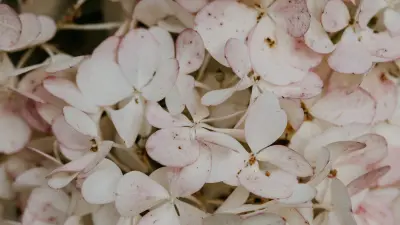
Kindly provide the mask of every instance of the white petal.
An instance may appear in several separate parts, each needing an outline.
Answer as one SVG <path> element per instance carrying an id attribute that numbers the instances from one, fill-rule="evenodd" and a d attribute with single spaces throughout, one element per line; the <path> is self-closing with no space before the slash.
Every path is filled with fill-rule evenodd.
<path id="1" fill-rule="evenodd" d="M 114 110 L 110 108 L 105 108 L 112 121 L 119 135 L 122 139 L 127 147 L 131 147 L 134 143 L 141 127 L 144 116 L 144 104 L 143 99 L 138 95 L 134 95 L 129 103 L 122 108 L 118 110 Z"/>
<path id="2" fill-rule="evenodd" d="M 112 105 L 131 95 L 132 89 L 126 81 L 122 74 L 118 64 L 105 58 L 96 57 L 98 58 L 92 58 L 84 62 L 79 66 L 78 73 L 76 79 L 77 84 L 80 90 L 85 97 L 91 102 L 97 105 L 101 106 L 105 106 Z"/>
<path id="3" fill-rule="evenodd" d="M 82 185 L 81 191 L 84 198 L 88 203 L 95 204 L 105 204 L 110 203 L 114 201 L 116 196 L 116 189 L 118 181 L 122 178 L 122 172 L 118 169 L 119 170 L 111 169 L 106 169 L 93 172 L 88 178 L 86 178 Z"/>
<path id="4" fill-rule="evenodd" d="M 124 75 L 131 85 L 140 90 L 142 88 L 150 81 L 156 71 L 158 64 L 159 59 L 158 50 L 158 44 L 156 40 L 150 32 L 144 29 L 133 29 L 126 35 L 125 35 L 120 44 L 118 55 L 118 62 L 122 70 Z"/>
<path id="5" fill-rule="evenodd" d="M 210 173 L 211 169 L 211 154 L 209 150 L 202 148 L 200 154 L 196 161 L 192 164 L 180 169 L 181 168 L 172 169 L 171 173 L 172 172 L 170 184 L 171 194 L 172 196 L 181 197 L 188 196 L 200 190 L 206 182 Z M 192 179 L 195 177 L 197 179 Z"/>
<path id="6" fill-rule="evenodd" d="M 146 225 L 150 224 L 155 225 L 165 225 L 180 224 L 179 222 L 179 218 L 172 203 L 166 203 L 159 206 L 157 208 L 153 209 L 149 212 L 139 221 L 138 225 Z"/>
<path id="7" fill-rule="evenodd" d="M 124 175 L 119 181 L 117 185 L 115 204 L 118 211 L 122 216 L 135 216 L 144 211 L 154 206 L 162 201 L 167 199 L 169 196 L 168 192 L 160 185 L 146 175 L 140 172 L 133 171 Z M 140 202 L 140 204 L 136 203 Z"/>
<path id="8" fill-rule="evenodd" d="M 178 62 L 174 59 L 167 59 L 162 62 L 158 68 L 154 76 L 149 82 L 141 91 L 144 98 L 150 101 L 159 101 L 163 99 L 173 87 L 175 83 L 178 76 Z"/>
<path id="9" fill-rule="evenodd" d="M 64 116 L 67 123 L 72 126 L 75 130 L 85 135 L 87 135 L 93 137 L 97 137 L 98 135 L 98 129 L 96 124 L 88 115 L 81 111 L 73 107 L 67 106 L 63 108 L 63 110 Z"/>
<path id="10" fill-rule="evenodd" d="M 305 177 L 313 175 L 313 169 L 303 156 L 295 151 L 285 146 L 279 145 L 274 145 L 261 150 L 256 156 L 257 160 L 261 161 L 265 161 L 270 163 L 292 174 L 301 177 Z"/>
<path id="11" fill-rule="evenodd" d="M 179 63 L 180 73 L 189 74 L 195 71 L 200 68 L 204 60 L 205 54 L 204 44 L 202 39 L 200 35 L 194 30 L 190 29 L 186 29 L 182 32 L 181 32 L 176 41 L 176 57 Z"/>
<path id="12" fill-rule="evenodd" d="M 53 95 L 63 100 L 69 104 L 85 112 L 91 113 L 95 113 L 99 111 L 99 108 L 87 99 L 80 91 L 74 83 L 66 79 L 57 77 L 51 77 L 43 81 L 44 88 Z"/>
<path id="13" fill-rule="evenodd" d="M 162 129 L 157 131 L 150 136 L 146 144 L 146 148 L 147 152 L 152 159 L 166 166 L 177 167 L 182 167 L 186 166 L 195 162 L 199 155 L 200 147 L 199 143 L 195 140 L 193 140 L 191 128 L 182 127 L 184 128 L 178 128 Z"/>
<path id="14" fill-rule="evenodd" d="M 220 63 L 225 66 L 229 66 L 224 56 L 224 50 L 226 42 L 231 38 L 235 38 L 244 41 L 250 31 L 257 21 L 257 12 L 254 10 L 249 8 L 245 5 L 234 1 L 215 1 L 204 7 L 197 15 L 195 19 L 195 29 L 203 39 L 206 48 L 213 57 Z"/>
<path id="15" fill-rule="evenodd" d="M 276 96 L 271 93 L 265 92 L 264 94 L 258 97 L 254 103 L 250 106 L 248 114 L 245 125 L 245 130 L 246 140 L 251 148 L 252 152 L 257 153 L 262 149 L 270 145 L 279 138 L 282 134 L 286 127 L 287 122 L 287 118 L 285 112 L 281 108 L 278 100 Z"/>
<path id="16" fill-rule="evenodd" d="M 26 122 L 20 117 L 16 115 L 9 112 L 1 112 L 0 121 L 0 152 L 8 154 L 14 153 L 22 149 L 28 142 L 31 136 L 31 130 Z"/>

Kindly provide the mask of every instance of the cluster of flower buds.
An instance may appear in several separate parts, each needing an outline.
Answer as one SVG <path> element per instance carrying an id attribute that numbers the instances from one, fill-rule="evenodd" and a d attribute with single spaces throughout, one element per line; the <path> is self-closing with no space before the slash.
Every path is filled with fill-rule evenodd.
<path id="1" fill-rule="evenodd" d="M 88 55 L 73 56 L 58 52 L 56 48 L 46 44 L 55 34 L 58 28 L 50 17 L 26 13 L 18 14 L 6 4 L 0 5 L 0 170 L 0 223 L 8 225 L 251 225 L 400 225 L 400 166 L 400 103 L 398 87 L 400 72 L 400 0 L 119 0 L 112 3 L 133 6 L 132 13 L 113 35 L 107 38 Z M 43 63 L 25 67 L 15 66 L 6 53 L 36 46 L 41 45 L 50 56 Z M 86 1 L 78 1 L 76 8 Z"/>

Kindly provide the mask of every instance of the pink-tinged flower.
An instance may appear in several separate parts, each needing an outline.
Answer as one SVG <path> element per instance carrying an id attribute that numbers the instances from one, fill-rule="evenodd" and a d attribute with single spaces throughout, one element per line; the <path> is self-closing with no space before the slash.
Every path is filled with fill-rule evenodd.
<path id="1" fill-rule="evenodd" d="M 66 186 L 76 178 L 77 180 L 77 187 L 81 186 L 81 181 L 94 171 L 96 171 L 96 167 L 101 169 L 101 163 L 109 152 L 112 147 L 113 142 L 109 141 L 103 141 L 97 147 L 97 152 L 88 152 L 82 156 L 64 165 L 59 167 L 54 170 L 47 176 L 48 180 L 48 185 L 53 188 L 57 189 L 62 188 Z"/>
<path id="2" fill-rule="evenodd" d="M 397 87 L 394 82 L 388 79 L 389 68 L 383 64 L 376 66 L 364 76 L 348 74 L 333 73 L 328 81 L 327 90 L 310 108 L 311 114 L 317 118 L 321 119 L 336 125 L 347 125 L 352 123 L 373 124 L 392 118 L 397 104 L 398 92 Z"/>
<path id="3" fill-rule="evenodd" d="M 398 1 L 394 0 L 380 0 L 374 1 L 368 0 L 364 0 L 360 2 L 359 23 L 362 28 L 367 28 L 368 24 L 375 15 L 380 11 L 382 11 L 383 19 L 383 23 L 386 28 L 389 32 L 391 36 L 400 36 L 400 28 L 397 22 L 400 17 L 400 13 L 398 10 Z"/>
<path id="4" fill-rule="evenodd" d="M 253 193 L 266 198 L 278 199 L 278 201 L 295 203 L 306 202 L 312 199 L 315 195 L 315 189 L 307 184 L 299 184 L 296 177 L 307 177 L 313 175 L 313 171 L 309 163 L 305 160 L 303 156 L 289 148 L 284 146 L 275 145 L 269 146 L 281 136 L 286 127 L 287 119 L 285 112 L 281 109 L 279 102 L 275 95 L 265 92 L 257 98 L 255 102 L 250 106 L 245 123 L 245 133 L 246 141 L 250 148 L 252 153 L 244 155 L 243 159 L 247 164 L 239 171 L 238 176 L 240 184 Z M 263 115 L 269 115 L 267 118 Z"/>
<path id="5" fill-rule="evenodd" d="M 267 81 L 277 85 L 286 85 L 295 82 L 301 81 L 308 73 L 309 69 L 318 65 L 321 60 L 321 56 L 313 52 L 306 46 L 294 38 L 290 34 L 297 36 L 306 32 L 309 22 L 309 14 L 304 1 L 286 1 L 282 0 L 275 3 L 269 9 L 273 14 L 274 21 L 268 16 L 260 16 L 259 22 L 257 11 L 234 1 L 216 1 L 207 5 L 196 15 L 196 24 L 195 28 L 203 38 L 206 48 L 213 57 L 221 64 L 227 66 L 232 66 L 224 55 L 226 50 L 232 51 L 245 52 L 247 47 L 239 44 L 245 42 L 249 51 L 249 56 L 252 67 L 254 71 Z M 232 38 L 237 39 L 238 44 L 229 47 L 228 42 Z M 248 66 L 248 60 L 241 63 Z M 285 27 L 289 30 L 289 35 L 287 32 L 283 27 Z M 231 58 L 233 60 L 239 56 Z"/>
<path id="6" fill-rule="evenodd" d="M 266 82 L 269 78 L 261 77 L 255 73 L 248 78 L 248 74 L 252 72 L 252 65 L 250 60 L 249 49 L 244 43 L 237 39 L 229 39 L 226 44 L 225 49 L 225 57 L 233 71 L 240 79 L 236 85 L 232 87 L 208 92 L 202 99 L 202 103 L 205 105 L 219 105 L 233 95 L 236 91 L 240 91 L 252 87 L 252 98 L 253 100 L 260 94 L 258 90 L 269 91 L 279 96 L 287 98 L 309 98 L 319 94 L 321 92 L 323 84 L 317 75 L 311 72 L 299 81 L 285 85 L 276 85 Z"/>
<path id="7" fill-rule="evenodd" d="M 195 170 L 195 167 L 181 169 L 169 168 L 163 167 L 153 172 L 149 177 L 140 172 L 134 171 L 125 174 L 120 180 L 117 185 L 115 204 L 118 211 L 123 217 L 137 217 L 142 212 L 149 210 L 149 212 L 142 217 L 137 225 L 154 224 L 179 224 L 184 225 L 189 224 L 202 225 L 202 220 L 207 214 L 196 208 L 176 198 L 181 197 L 186 197 L 199 190 L 198 183 L 189 176 L 191 170 Z"/>
<path id="8" fill-rule="evenodd" d="M 22 222 L 24 224 L 28 224 L 42 223 L 51 225 L 52 224 L 56 225 L 64 223 L 67 217 L 68 207 L 70 202 L 70 198 L 64 191 L 60 190 L 55 190 L 48 187 L 39 187 L 34 189 L 30 195 L 27 205 L 23 213 Z"/>
<path id="9" fill-rule="evenodd" d="M 367 193 L 360 193 L 360 195 L 363 195 L 363 198 L 359 200 L 355 200 L 356 204 L 356 207 L 353 206 L 354 215 L 358 225 L 390 224 L 397 224 L 395 220 L 395 212 L 392 208 L 394 201 L 399 195 L 399 190 L 395 188 L 385 188 L 382 189 L 368 190 Z"/>
<path id="10" fill-rule="evenodd" d="M 207 120 L 202 116 L 200 121 L 192 122 L 183 115 L 173 116 L 163 110 L 161 106 L 153 103 L 148 105 L 146 116 L 150 124 L 161 129 L 150 136 L 146 144 L 146 149 L 151 158 L 166 166 L 183 168 L 194 167 L 198 164 L 202 165 L 197 172 L 202 173 L 201 177 L 197 176 L 197 180 L 203 185 L 207 182 L 218 182 L 223 181 L 233 185 L 237 184 L 236 172 L 245 164 L 241 156 L 247 153 L 237 140 L 231 136 L 243 138 L 243 130 L 233 129 L 214 128 L 206 124 Z"/>
<path id="11" fill-rule="evenodd" d="M 17 15 L 15 11 L 6 4 L 1 4 L 0 14 L 2 15 L 1 32 L 2 34 L 0 38 L 0 48 L 5 51 L 14 51 L 40 44 L 44 43 L 52 39 L 56 32 L 57 28 L 54 20 L 47 16 L 41 15 L 38 16 L 30 13 L 24 13 Z"/>

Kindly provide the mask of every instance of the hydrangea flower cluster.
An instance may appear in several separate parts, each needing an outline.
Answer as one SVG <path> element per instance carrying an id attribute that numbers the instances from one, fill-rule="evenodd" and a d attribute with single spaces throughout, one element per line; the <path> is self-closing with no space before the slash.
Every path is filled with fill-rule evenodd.
<path id="1" fill-rule="evenodd" d="M 0 4 L 0 154 L 0 222 L 5 225 L 300 225 L 400 225 L 400 107 L 398 87 L 400 72 L 400 0 L 118 0 L 112 4 L 121 4 L 128 17 L 120 23 L 81 25 L 58 22 L 48 16 L 16 11 L 6 4 Z M 75 29 L 117 29 L 88 55 L 72 56 L 47 43 L 62 28 Z M 14 65 L 8 53 L 35 48 L 44 48 L 49 58 L 38 64 L 23 66 L 24 62 Z M 86 1 L 78 0 L 73 9 L 78 10 Z"/>

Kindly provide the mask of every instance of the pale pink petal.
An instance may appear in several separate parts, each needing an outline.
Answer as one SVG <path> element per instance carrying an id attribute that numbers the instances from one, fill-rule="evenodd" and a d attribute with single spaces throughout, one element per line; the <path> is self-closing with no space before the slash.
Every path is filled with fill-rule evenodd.
<path id="1" fill-rule="evenodd" d="M 150 102 L 146 105 L 146 117 L 149 123 L 153 126 L 159 128 L 183 127 L 188 127 L 192 125 L 192 123 L 187 117 L 182 114 L 181 114 L 174 116 L 165 111 L 158 103 Z"/>
<path id="2" fill-rule="evenodd" d="M 94 58 L 105 58 L 106 60 L 115 61 L 118 49 L 121 39 L 120 37 L 116 36 L 111 36 L 109 37 L 103 41 L 94 49 L 92 54 L 91 57 Z"/>
<path id="3" fill-rule="evenodd" d="M 175 85 L 166 96 L 165 98 L 166 106 L 169 112 L 173 115 L 176 115 L 181 114 L 185 107 L 185 103 L 183 102 L 183 98 L 180 94 L 178 89 L 176 85 Z"/>
<path id="4" fill-rule="evenodd" d="M 312 176 L 310 180 L 310 181 L 306 183 L 312 186 L 316 187 L 327 177 L 330 172 L 332 167 L 331 156 L 330 152 L 326 149 L 322 149 L 319 153 L 316 160 L 315 165 L 314 175 Z"/>
<path id="5" fill-rule="evenodd" d="M 273 171 L 266 174 L 259 170 L 257 161 L 252 166 L 248 166 L 241 170 L 240 174 L 238 176 L 241 184 L 248 190 L 254 194 L 261 196 L 265 198 L 287 198 L 291 196 L 295 187 L 297 183 L 296 177 L 285 172 L 281 171 Z"/>
<path id="6" fill-rule="evenodd" d="M 63 113 L 65 118 L 65 121 L 77 131 L 83 134 L 83 135 L 87 135 L 91 137 L 97 137 L 98 135 L 98 129 L 96 124 L 88 115 L 81 111 L 73 107 L 67 106 L 66 105 L 63 109 Z"/>
<path id="7" fill-rule="evenodd" d="M 36 109 L 41 118 L 49 124 L 52 124 L 55 118 L 62 114 L 62 109 L 57 107 L 50 104 L 42 104 L 38 103 L 40 104 L 36 104 Z"/>
<path id="8" fill-rule="evenodd" d="M 365 210 L 364 214 L 367 221 L 374 221 L 371 223 L 382 224 L 392 224 L 392 225 L 396 224 L 394 218 L 394 213 L 390 206 L 376 201 L 367 201 L 362 205 L 362 209 Z"/>
<path id="9" fill-rule="evenodd" d="M 237 174 L 241 169 L 245 167 L 245 164 L 250 155 L 246 152 L 239 153 L 225 147 L 216 145 L 211 143 L 205 143 L 211 150 L 212 157 L 211 155 L 212 162 L 210 175 L 208 178 L 207 183 L 223 182 L 232 185 L 239 185 L 239 180 L 238 182 Z"/>
<path id="10" fill-rule="evenodd" d="M 72 149 L 65 146 L 61 144 L 59 145 L 59 149 L 63 156 L 70 160 L 74 160 L 83 156 L 89 148 L 89 147 L 86 148 L 88 149 Z M 89 139 L 86 140 L 89 141 Z M 89 144 L 87 145 L 90 146 Z"/>
<path id="11" fill-rule="evenodd" d="M 361 42 L 369 52 L 372 56 L 374 62 L 382 62 L 391 61 L 400 57 L 400 46 L 396 43 L 399 43 L 400 38 L 399 36 L 393 37 L 387 32 L 382 32 L 374 33 L 372 30 L 368 29 L 361 32 Z"/>
<path id="12" fill-rule="evenodd" d="M 294 83 L 282 86 L 280 85 L 276 85 L 270 84 L 266 82 L 260 82 L 258 85 L 262 88 L 271 92 L 279 96 L 287 98 L 303 98 L 301 99 L 311 98 L 321 93 L 323 87 L 323 83 L 319 76 L 313 72 L 309 72 L 302 80 Z"/>
<path id="13" fill-rule="evenodd" d="M 2 15 L 2 19 L 0 21 L 0 49 L 6 48 L 7 49 L 11 47 L 17 43 L 21 35 L 22 25 L 21 21 L 17 14 L 11 7 L 6 4 L 1 4 L 0 7 L 0 14 Z"/>
<path id="14" fill-rule="evenodd" d="M 228 63 L 236 75 L 240 78 L 247 77 L 252 68 L 251 62 L 249 56 L 248 48 L 243 41 L 240 40 L 235 38 L 232 38 L 227 41 L 225 48 L 225 57 Z"/>
<path id="15" fill-rule="evenodd" d="M 83 134 L 77 131 L 66 122 L 64 116 L 60 115 L 54 119 L 52 126 L 53 133 L 56 137 L 58 142 L 59 142 L 64 145 L 68 148 L 75 149 L 89 149 L 91 145 L 90 141 L 90 137 Z"/>
<path id="16" fill-rule="evenodd" d="M 22 224 L 36 224 L 34 223 L 43 224 L 63 224 L 63 222 L 67 217 L 67 213 L 68 207 L 70 203 L 70 199 L 68 195 L 64 191 L 58 190 L 54 190 L 48 187 L 41 187 L 33 190 L 29 198 L 22 220 Z"/>
<path id="17" fill-rule="evenodd" d="M 157 41 L 159 44 L 159 48 L 160 46 L 158 53 L 161 57 L 161 59 L 167 59 L 174 58 L 175 56 L 175 49 L 174 42 L 170 33 L 162 28 L 154 26 L 156 27 L 150 27 L 149 31 Z"/>
<path id="18" fill-rule="evenodd" d="M 362 74 L 367 72 L 372 66 L 372 57 L 365 46 L 358 40 L 358 35 L 349 26 L 344 32 L 342 36 L 341 40 L 337 46 L 335 51 L 329 56 L 328 61 L 330 67 L 334 70 L 341 73 L 347 73 Z M 354 61 L 355 58 L 358 61 Z"/>
<path id="19" fill-rule="evenodd" d="M 201 100 L 199 95 L 195 89 L 194 90 L 195 81 L 193 77 L 188 75 L 179 75 L 177 81 L 177 87 L 180 94 L 183 99 L 184 104 L 185 103 L 187 108 L 191 115 L 194 122 L 198 122 L 205 118 L 209 115 L 209 111 L 207 107 L 201 104 Z"/>
<path id="20" fill-rule="evenodd" d="M 365 91 L 360 88 L 358 88 L 349 94 L 347 90 L 340 90 L 332 91 L 319 100 L 314 104 L 310 110 L 311 114 L 316 117 L 334 124 L 339 125 L 344 125 L 352 123 L 361 123 L 366 124 L 371 123 L 375 115 L 375 110 L 376 104 L 372 97 Z"/>
<path id="21" fill-rule="evenodd" d="M 168 202 L 157 207 L 148 212 L 139 222 L 137 225 L 165 225 L 180 224 L 179 217 L 175 210 L 175 208 L 173 204 Z"/>
<path id="22" fill-rule="evenodd" d="M 80 219 L 83 219 L 79 216 L 74 216 L 76 215 L 68 217 L 64 224 L 65 225 L 82 225 L 83 223 L 84 222 Z"/>
<path id="23" fill-rule="evenodd" d="M 109 168 L 96 171 L 89 175 L 85 180 L 82 185 L 81 189 L 82 195 L 87 202 L 93 204 L 105 204 L 110 203 L 114 201 L 116 196 L 116 190 L 118 181 L 123 177 L 122 173 L 118 167 L 116 169 L 112 168 Z"/>
<path id="24" fill-rule="evenodd" d="M 77 85 L 83 94 L 90 102 L 100 106 L 112 105 L 131 95 L 132 89 L 126 81 L 117 63 L 101 58 L 92 58 L 87 60 L 80 65 L 76 79 Z"/>
<path id="25" fill-rule="evenodd" d="M 249 157 L 248 153 L 240 144 L 237 140 L 228 135 L 220 133 L 207 131 L 203 129 L 196 129 L 196 139 L 200 141 L 206 145 L 211 151 L 211 171 L 207 181 L 209 183 L 213 183 L 222 181 L 231 184 L 238 184 L 237 174 L 245 165 L 245 163 Z"/>
<path id="26" fill-rule="evenodd" d="M 179 213 L 180 225 L 203 225 L 203 220 L 207 215 L 206 213 L 199 209 L 189 204 L 184 202 L 177 199 L 175 201 L 175 205 Z"/>
<path id="27" fill-rule="evenodd" d="M 339 179 L 335 178 L 331 179 L 331 186 L 330 188 L 331 192 L 332 200 L 331 199 L 334 212 L 336 216 L 340 223 L 341 224 L 356 225 L 356 223 L 353 216 L 352 217 L 351 209 L 352 209 L 351 205 L 351 201 L 346 187 Z"/>
<path id="28" fill-rule="evenodd" d="M 122 139 L 127 147 L 131 147 L 134 143 L 141 127 L 144 116 L 144 103 L 142 98 L 138 95 L 134 95 L 127 105 L 122 108 L 118 110 L 114 110 L 110 108 L 105 108 L 112 121 L 119 135 Z"/>
<path id="29" fill-rule="evenodd" d="M 107 204 L 105 205 L 104 205 L 98 210 L 93 213 L 91 217 L 94 225 L 102 225 L 117 224 L 117 222 L 120 217 L 119 213 L 116 210 L 114 204 Z"/>
<path id="30" fill-rule="evenodd" d="M 35 41 L 38 36 L 39 36 L 41 28 L 41 25 L 36 15 L 31 13 L 23 13 L 19 15 L 19 18 L 22 24 L 22 28 L 20 36 L 18 41 L 15 45 L 10 47 L 9 50 L 13 50 L 20 49 L 26 47 Z"/>
<path id="31" fill-rule="evenodd" d="M 178 69 L 179 71 L 178 61 L 174 59 L 168 59 L 163 61 L 157 69 L 157 71 L 154 76 L 149 82 L 149 83 L 141 89 L 142 94 L 144 98 L 150 101 L 159 101 L 163 99 L 173 87 L 178 76 Z"/>
<path id="32" fill-rule="evenodd" d="M 73 57 L 68 55 L 62 54 L 58 54 L 54 56 L 51 59 L 50 65 L 47 66 L 45 71 L 49 73 L 54 73 L 59 71 L 66 70 L 72 68 L 76 66 L 80 63 L 85 59 L 85 56 L 81 56 Z"/>
<path id="33" fill-rule="evenodd" d="M 7 154 L 15 153 L 22 149 L 28 142 L 31 137 L 32 132 L 27 123 L 20 117 L 10 112 L 5 112 L 1 112 L 0 121 L 0 152 Z"/>
<path id="34" fill-rule="evenodd" d="M 45 89 L 53 95 L 63 100 L 69 104 L 83 111 L 90 113 L 94 113 L 100 110 L 99 108 L 91 102 L 85 98 L 85 97 L 80 91 L 74 83 L 66 79 L 62 78 L 50 77 L 43 81 L 43 85 Z"/>
<path id="35" fill-rule="evenodd" d="M 147 152 L 152 159 L 166 166 L 177 167 L 181 167 L 186 166 L 195 162 L 199 155 L 200 147 L 197 141 L 192 139 L 192 132 L 191 128 L 177 128 L 163 129 L 159 130 L 151 135 L 148 140 L 146 144 L 146 148 Z"/>
<path id="36" fill-rule="evenodd" d="M 285 112 L 287 116 L 288 122 L 294 130 L 298 130 L 301 126 L 304 120 L 304 112 L 302 108 L 301 107 L 301 103 L 299 100 L 293 99 L 287 99 L 284 98 L 280 99 L 280 104 L 282 108 Z"/>
<path id="37" fill-rule="evenodd" d="M 359 26 L 363 29 L 367 28 L 367 26 L 371 19 L 382 9 L 386 7 L 387 7 L 387 2 L 384 0 L 362 0 L 364 1 L 360 1 L 360 6 L 358 18 L 358 22 Z"/>
<path id="38" fill-rule="evenodd" d="M 324 28 L 327 32 L 336 32 L 343 29 L 344 28 L 348 25 L 350 18 L 350 14 L 347 7 L 343 1 L 341 0 L 329 0 L 326 5 L 323 13 L 321 17 L 321 21 Z"/>
<path id="39" fill-rule="evenodd" d="M 238 186 L 228 197 L 220 206 L 217 210 L 216 213 L 221 213 L 225 211 L 226 210 L 233 209 L 237 208 L 241 206 L 246 202 L 248 198 L 250 193 L 242 186 Z"/>
<path id="40" fill-rule="evenodd" d="M 159 61 L 158 45 L 157 41 L 149 31 L 140 28 L 131 30 L 121 41 L 118 53 L 118 62 L 125 77 L 129 82 L 132 85 L 139 90 L 145 86 L 152 78 L 157 69 Z"/>
<path id="41" fill-rule="evenodd" d="M 41 29 L 40 32 L 39 36 L 37 37 L 31 45 L 35 45 L 47 42 L 55 36 L 57 30 L 57 26 L 55 22 L 52 18 L 45 15 L 38 15 L 37 18 L 40 24 Z"/>
<path id="42" fill-rule="evenodd" d="M 304 121 L 300 127 L 294 134 L 292 137 L 288 147 L 289 147 L 301 153 L 303 153 L 306 146 L 311 138 L 316 136 L 322 132 L 321 128 L 314 122 L 310 121 Z"/>
<path id="43" fill-rule="evenodd" d="M 202 39 L 200 35 L 194 30 L 190 29 L 187 29 L 181 32 L 176 41 L 176 59 L 178 60 L 180 69 L 180 73 L 188 74 L 193 72 L 199 69 L 202 64 L 204 60 L 205 54 L 204 44 Z"/>
<path id="44" fill-rule="evenodd" d="M 254 10 L 249 8 L 245 5 L 234 1 L 214 1 L 203 8 L 197 15 L 195 19 L 195 29 L 203 39 L 206 48 L 213 57 L 220 63 L 225 66 L 229 66 L 224 56 L 224 50 L 226 42 L 231 38 L 237 38 L 243 42 L 257 21 L 257 12 Z"/>
<path id="45" fill-rule="evenodd" d="M 384 22 L 385 26 L 389 32 L 392 36 L 399 36 L 400 34 L 400 27 L 398 22 L 400 19 L 400 13 L 389 8 L 387 8 L 384 12 Z"/>
<path id="46" fill-rule="evenodd" d="M 355 123 L 353 123 L 348 125 L 340 127 L 333 126 L 323 132 L 322 131 L 309 138 L 313 139 L 304 146 L 304 155 L 306 159 L 310 162 L 315 162 L 318 151 L 325 146 L 335 142 L 342 141 L 349 141 L 362 135 L 369 131 L 369 126 Z M 354 147 L 354 151 L 362 148 L 366 146 L 356 144 Z M 342 149 L 341 145 L 339 145 L 339 149 Z M 346 144 L 345 146 L 350 146 Z M 345 150 L 348 148 L 344 148 Z"/>
<path id="47" fill-rule="evenodd" d="M 330 38 L 326 32 L 321 25 L 321 23 L 317 20 L 313 18 L 311 18 L 310 27 L 307 32 L 304 36 L 305 42 L 306 45 L 313 50 L 318 53 L 324 54 L 332 52 L 335 48 L 335 47 Z"/>
<path id="48" fill-rule="evenodd" d="M 317 193 L 317 189 L 316 189 L 312 186 L 308 184 L 298 184 L 294 189 L 292 195 L 288 198 L 279 199 L 278 201 L 281 203 L 286 204 L 303 204 L 308 202 L 315 198 L 315 197 Z"/>
<path id="49" fill-rule="evenodd" d="M 385 142 L 382 138 L 377 135 L 371 134 L 366 134 L 352 140 L 355 140 L 353 141 L 341 141 L 333 142 L 323 147 L 330 152 L 330 160 L 333 162 L 337 160 L 342 156 L 351 154 L 359 150 L 363 150 L 359 152 L 364 151 L 367 146 L 366 142 L 367 143 L 369 144 L 368 148 L 373 149 L 378 146 L 379 148 L 380 146 L 379 151 L 381 151 L 382 146 L 379 145 L 381 145 L 385 146 Z"/>
<path id="50" fill-rule="evenodd" d="M 384 166 L 370 171 L 354 180 L 347 185 L 348 191 L 351 196 L 356 194 L 363 190 L 364 189 L 376 186 L 379 178 L 383 177 L 390 169 L 390 166 Z"/>
<path id="51" fill-rule="evenodd" d="M 270 8 L 273 12 L 278 14 L 278 15 L 283 17 L 287 31 L 291 36 L 296 37 L 302 37 L 308 30 L 310 26 L 311 15 L 309 13 L 306 0 L 280 0 L 275 2 Z"/>
<path id="52" fill-rule="evenodd" d="M 295 151 L 285 146 L 279 145 L 274 145 L 261 150 L 256 156 L 257 160 L 262 161 L 268 162 L 276 166 L 285 171 L 297 176 L 301 177 L 305 177 L 313 175 L 313 169 L 303 156 Z"/>
<path id="53" fill-rule="evenodd" d="M 33 128 L 44 133 L 48 133 L 52 130 L 51 129 L 50 125 L 41 117 L 36 108 L 36 102 L 30 99 L 28 99 L 25 103 L 20 112 L 20 114 L 29 125 Z"/>
<path id="54" fill-rule="evenodd" d="M 360 142 L 361 143 L 365 143 L 366 147 L 359 151 L 353 153 L 349 155 L 340 161 L 342 163 L 351 163 L 359 165 L 363 165 L 367 168 L 377 163 L 386 157 L 388 153 L 388 144 L 384 137 L 376 134 L 366 134 L 353 140 Z"/>
<path id="55" fill-rule="evenodd" d="M 250 57 L 254 70 L 267 81 L 279 85 L 285 85 L 294 82 L 300 81 L 306 74 L 306 72 L 300 69 L 294 67 L 288 63 L 288 58 L 291 64 L 292 62 L 298 66 L 308 67 L 308 63 L 304 63 L 304 60 L 308 60 L 305 56 L 301 61 L 298 55 L 293 55 L 289 49 L 293 47 L 293 38 L 291 37 L 275 25 L 271 18 L 267 17 L 263 17 L 259 22 L 250 37 L 248 42 L 250 54 Z M 278 30 L 282 35 L 278 39 Z"/>
<path id="56" fill-rule="evenodd" d="M 119 181 L 117 185 L 115 204 L 118 211 L 122 216 L 135 216 L 144 211 L 167 199 L 169 196 L 168 192 L 160 185 L 146 175 L 140 172 L 133 171 L 124 175 Z M 140 204 L 136 203 L 140 202 Z"/>
<path id="57" fill-rule="evenodd" d="M 211 152 L 205 147 L 201 148 L 199 156 L 195 162 L 185 167 L 181 168 L 171 168 L 171 175 L 169 175 L 170 183 L 170 191 L 172 196 L 177 197 L 183 197 L 191 195 L 199 190 L 203 187 L 207 180 L 209 176 L 211 169 Z M 197 179 L 192 179 L 195 177 Z"/>
<path id="58" fill-rule="evenodd" d="M 215 90 L 207 92 L 201 99 L 201 103 L 206 106 L 214 106 L 222 104 L 224 102 L 232 96 L 236 90 L 236 88 L 232 87 L 234 88 L 230 88 Z"/>
<path id="59" fill-rule="evenodd" d="M 46 184 L 46 176 L 50 173 L 48 172 L 50 171 L 45 168 L 41 167 L 36 167 L 38 168 L 33 168 L 24 172 L 18 176 L 15 180 L 13 184 L 13 188 L 20 191 L 25 189 L 25 190 L 33 188 L 43 186 L 41 185 Z"/>
<path id="60" fill-rule="evenodd" d="M 247 118 L 245 124 L 245 133 L 246 139 L 253 153 L 258 153 L 262 149 L 269 146 L 281 136 L 286 127 L 287 121 L 287 117 L 285 112 L 280 108 L 279 102 L 277 98 L 273 93 L 266 92 L 258 97 L 254 103 L 250 106 Z"/>
<path id="61" fill-rule="evenodd" d="M 112 163 L 108 160 L 104 158 L 109 154 L 114 142 L 110 141 L 101 141 L 98 145 L 93 160 L 89 161 L 81 172 L 78 177 L 78 179 L 85 178 L 91 173 L 93 169 L 95 169 L 100 166 L 104 165 L 108 165 L 105 163 Z"/>

